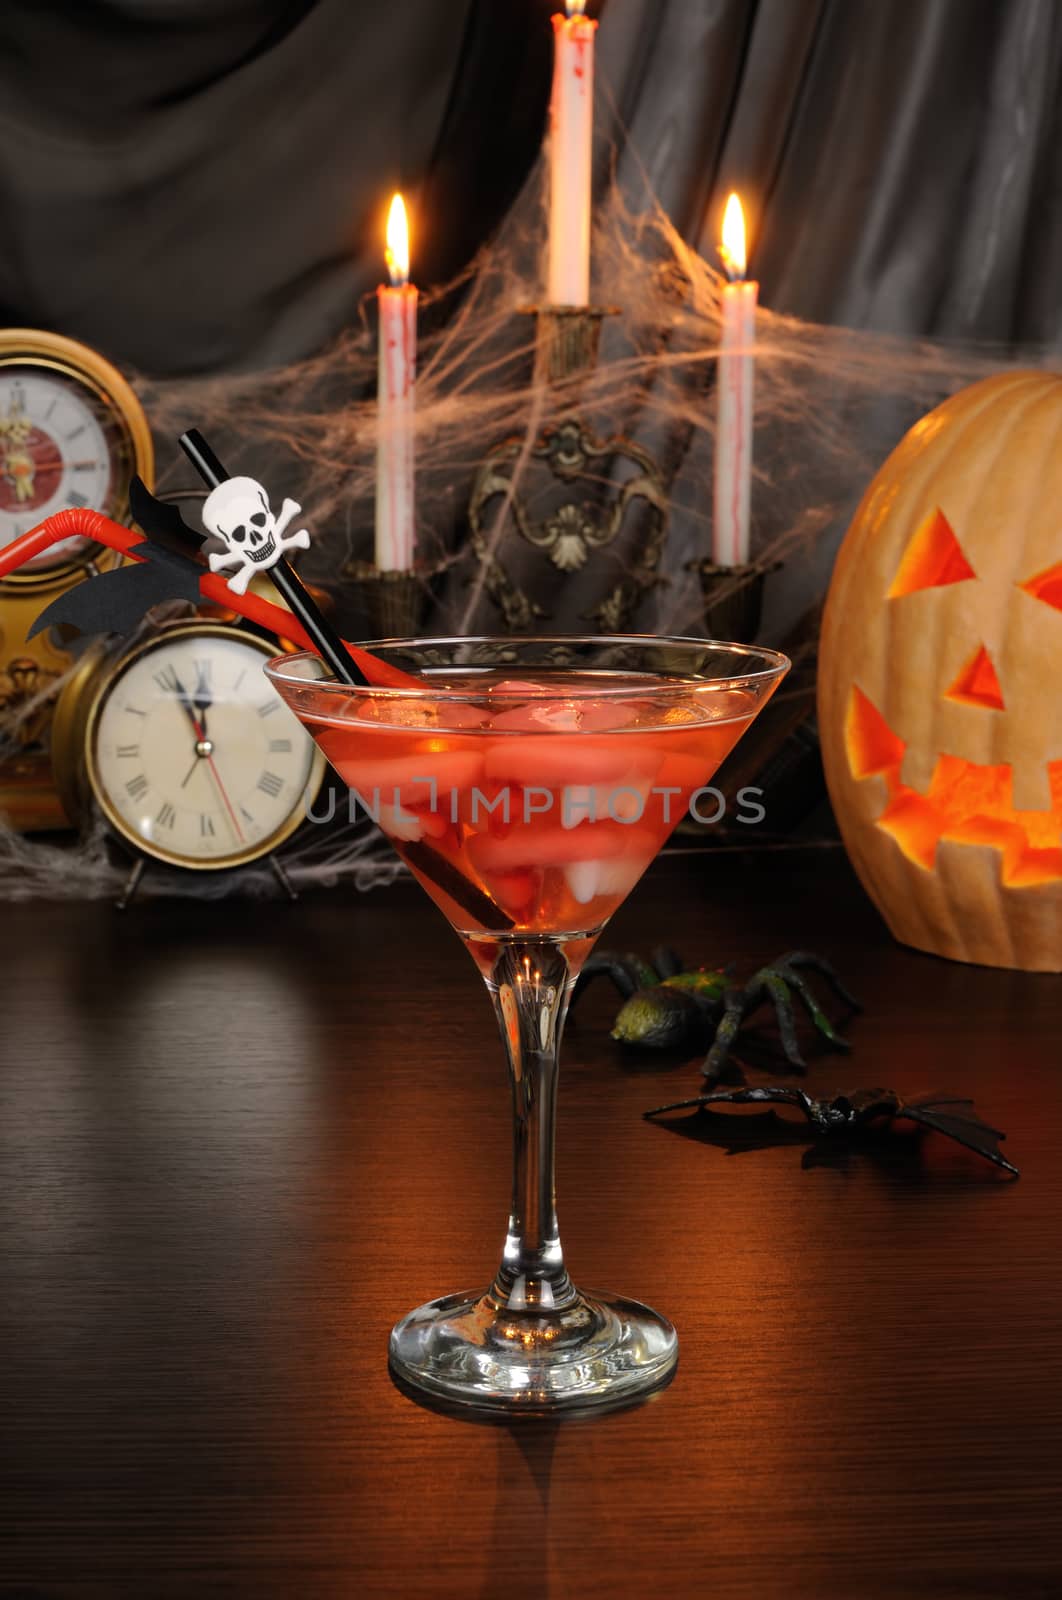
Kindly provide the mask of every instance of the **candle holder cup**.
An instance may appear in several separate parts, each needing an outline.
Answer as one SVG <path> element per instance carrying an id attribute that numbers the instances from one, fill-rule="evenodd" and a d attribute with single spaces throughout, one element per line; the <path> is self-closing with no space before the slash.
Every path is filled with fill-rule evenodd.
<path id="1" fill-rule="evenodd" d="M 469 552 L 482 566 L 485 592 L 511 634 L 526 632 L 550 614 L 533 591 L 540 584 L 527 560 L 528 552 L 543 559 L 542 576 L 581 580 L 592 562 L 601 561 L 613 580 L 601 601 L 579 617 L 600 631 L 615 632 L 627 630 L 644 598 L 661 581 L 659 571 L 668 523 L 668 488 L 659 464 L 645 447 L 620 433 L 600 437 L 593 423 L 580 413 L 580 377 L 594 370 L 604 318 L 621 314 L 615 307 L 549 305 L 522 308 L 535 322 L 534 383 L 548 393 L 539 430 L 531 441 L 521 435 L 506 437 L 490 448 L 477 470 L 469 505 Z M 495 520 L 501 514 L 514 560 L 501 548 Z"/>
<path id="2" fill-rule="evenodd" d="M 525 314 L 536 318 L 534 381 L 552 384 L 565 382 L 596 366 L 603 322 L 606 317 L 619 315 L 616 307 L 548 305 L 525 308 Z"/>
<path id="3" fill-rule="evenodd" d="M 762 615 L 765 582 L 768 575 L 780 567 L 780 562 L 752 563 L 729 566 L 718 564 L 709 559 L 690 561 L 684 569 L 699 576 L 702 591 L 705 637 L 747 644 L 754 640 L 758 632 Z"/>
<path id="4" fill-rule="evenodd" d="M 349 586 L 365 619 L 368 634 L 374 638 L 406 637 L 418 633 L 431 598 L 431 580 L 439 569 L 435 566 L 421 564 L 410 570 L 381 570 L 372 563 L 360 560 L 346 562 L 341 575 Z"/>

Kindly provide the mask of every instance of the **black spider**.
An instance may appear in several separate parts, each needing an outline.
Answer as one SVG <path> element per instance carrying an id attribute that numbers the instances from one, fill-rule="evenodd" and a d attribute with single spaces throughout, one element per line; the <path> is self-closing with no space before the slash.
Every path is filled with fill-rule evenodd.
<path id="1" fill-rule="evenodd" d="M 799 997 L 818 1033 L 836 1050 L 848 1052 L 850 1047 L 825 1014 L 803 973 L 810 970 L 824 976 L 840 999 L 853 1011 L 861 1009 L 827 959 L 808 951 L 789 951 L 755 972 L 742 988 L 733 982 L 730 969 L 685 969 L 681 958 L 669 948 L 655 950 L 650 964 L 636 955 L 602 951 L 590 955 L 575 988 L 575 1000 L 596 977 L 608 977 L 626 1001 L 616 1017 L 611 1036 L 621 1042 L 654 1048 L 709 1047 L 702 1071 L 712 1081 L 742 1082 L 740 1071 L 727 1061 L 736 1036 L 745 1019 L 765 1002 L 773 1003 L 786 1060 L 797 1069 L 806 1069 L 798 1041 L 791 995 Z"/>

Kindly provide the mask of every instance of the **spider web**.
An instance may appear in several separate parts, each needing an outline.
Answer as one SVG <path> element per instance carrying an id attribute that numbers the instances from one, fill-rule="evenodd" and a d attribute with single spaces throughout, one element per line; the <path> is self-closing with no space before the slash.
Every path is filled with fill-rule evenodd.
<path id="1" fill-rule="evenodd" d="M 659 583 L 644 598 L 633 624 L 647 632 L 703 633 L 698 584 L 685 563 L 711 554 L 715 387 L 723 276 L 681 238 L 641 175 L 622 194 L 616 183 L 596 218 L 593 253 L 596 298 L 619 313 L 604 320 L 598 363 L 578 380 L 552 387 L 534 378 L 535 320 L 529 313 L 544 280 L 545 174 L 541 164 L 498 235 L 459 280 L 421 297 L 416 423 L 418 556 L 439 570 L 426 601 L 425 632 L 497 631 L 500 618 L 485 589 L 483 565 L 470 559 L 467 511 L 475 474 L 488 451 L 504 440 L 515 440 L 514 492 L 519 493 L 539 430 L 571 404 L 600 438 L 622 433 L 654 456 L 668 485 L 670 518 Z M 757 318 L 752 558 L 784 565 L 769 581 L 761 638 L 777 642 L 824 594 L 838 542 L 870 477 L 909 427 L 947 395 L 1006 366 L 1047 366 L 1050 352 L 906 339 L 803 322 L 762 307 Z M 281 369 L 192 382 L 137 381 L 160 447 L 160 490 L 188 486 L 188 468 L 174 446 L 179 432 L 200 426 L 232 471 L 265 481 L 275 506 L 288 493 L 300 502 L 314 542 L 300 569 L 306 579 L 337 587 L 336 623 L 350 636 L 352 604 L 340 581 L 347 562 L 372 558 L 377 429 L 375 304 L 370 295 L 350 328 L 321 354 Z M 42 846 L 0 827 L 0 899 L 113 894 L 120 882 L 93 836 L 74 850 Z M 378 836 L 360 827 L 350 830 L 308 829 L 284 858 L 297 885 L 351 883 L 360 888 L 392 879 L 399 866 Z M 585 615 L 630 570 L 637 527 L 573 575 L 545 568 L 551 631 L 585 631 Z M 502 502 L 485 531 L 489 555 L 515 561 L 517 536 Z M 272 873 L 253 867 L 238 875 L 240 893 L 275 893 Z M 233 887 L 194 873 L 189 893 L 228 893 Z M 617 481 L 604 472 L 597 487 L 605 499 Z"/>

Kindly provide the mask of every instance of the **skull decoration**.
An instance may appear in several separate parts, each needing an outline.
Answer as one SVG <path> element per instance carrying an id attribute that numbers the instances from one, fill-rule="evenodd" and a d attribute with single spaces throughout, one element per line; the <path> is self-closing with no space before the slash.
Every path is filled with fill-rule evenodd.
<path id="1" fill-rule="evenodd" d="M 211 553 L 208 558 L 211 572 L 234 566 L 238 569 L 226 582 L 236 594 L 244 594 L 254 575 L 273 566 L 289 548 L 309 548 L 309 533 L 304 528 L 288 537 L 284 531 L 301 510 L 300 504 L 285 498 L 279 516 L 273 517 L 266 491 L 257 481 L 248 477 L 235 477 L 225 481 L 212 491 L 204 504 L 202 514 L 204 526 L 227 546 L 224 553 Z"/>
<path id="2" fill-rule="evenodd" d="M 916 424 L 880 470 L 863 499 L 839 555 L 826 608 L 820 653 L 819 708 L 824 763 L 834 809 L 853 865 L 896 936 L 907 944 L 955 959 L 1032 970 L 1062 971 L 1062 554 L 1062 377 L 1044 372 L 1014 372 L 994 377 L 959 393 Z"/>

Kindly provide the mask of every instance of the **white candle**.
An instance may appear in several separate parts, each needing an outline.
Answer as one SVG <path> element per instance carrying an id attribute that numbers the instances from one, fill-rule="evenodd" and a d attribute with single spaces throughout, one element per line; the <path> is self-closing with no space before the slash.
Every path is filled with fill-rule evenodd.
<path id="1" fill-rule="evenodd" d="M 550 116 L 550 217 L 548 295 L 551 305 L 582 306 L 589 304 L 590 237 L 591 233 L 594 39 L 597 23 L 583 15 L 586 0 L 567 0 L 567 14 L 552 16 L 555 44 L 554 70 Z"/>
<path id="2" fill-rule="evenodd" d="M 418 292 L 409 282 L 409 239 L 405 207 L 401 195 L 394 195 L 388 220 L 386 259 L 391 283 L 378 288 L 379 319 L 376 518 L 375 523 L 375 564 L 381 571 L 405 571 L 412 568 L 414 559 L 414 420 Z"/>
<path id="3" fill-rule="evenodd" d="M 745 227 L 741 204 L 736 194 L 731 194 L 726 205 L 720 254 L 732 281 L 723 288 L 721 300 L 722 327 L 717 379 L 717 428 L 715 457 L 713 561 L 722 566 L 744 565 L 749 561 L 749 529 L 753 426 L 753 384 L 755 353 L 755 313 L 759 284 L 744 279 L 746 267 Z"/>

